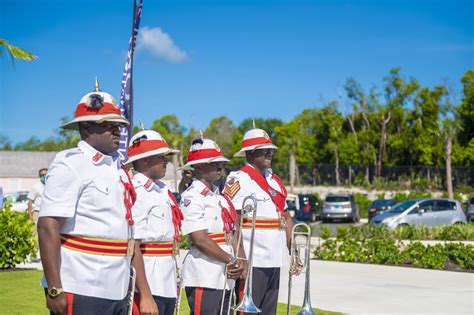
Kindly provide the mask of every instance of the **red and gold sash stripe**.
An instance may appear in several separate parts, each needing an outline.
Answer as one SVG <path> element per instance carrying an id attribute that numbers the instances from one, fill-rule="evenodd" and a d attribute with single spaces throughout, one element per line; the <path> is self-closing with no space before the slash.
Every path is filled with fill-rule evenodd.
<path id="1" fill-rule="evenodd" d="M 281 220 L 277 219 L 256 219 L 255 226 L 256 229 L 274 229 L 278 230 L 282 228 Z M 251 229 L 252 227 L 253 219 L 249 218 L 244 218 L 242 228 L 245 229 Z"/>
<path id="2" fill-rule="evenodd" d="M 224 245 L 226 244 L 226 240 L 225 233 L 223 232 L 219 232 L 217 233 L 212 233 L 208 234 L 208 237 L 214 241 L 217 245 Z"/>
<path id="3" fill-rule="evenodd" d="M 129 241 L 127 240 L 118 240 L 86 237 L 69 235 L 67 234 L 61 234 L 61 242 L 63 247 L 76 251 L 88 253 L 92 254 L 112 256 L 127 256 L 127 252 Z"/>
<path id="4" fill-rule="evenodd" d="M 144 256 L 171 256 L 175 255 L 174 250 L 174 242 L 170 241 L 172 242 L 151 242 L 141 243 L 140 246 L 141 251 Z"/>

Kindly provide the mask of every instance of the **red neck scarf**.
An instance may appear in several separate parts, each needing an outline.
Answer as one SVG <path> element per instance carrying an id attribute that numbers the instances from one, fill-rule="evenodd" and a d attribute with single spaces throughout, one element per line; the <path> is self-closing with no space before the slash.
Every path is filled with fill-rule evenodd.
<path id="1" fill-rule="evenodd" d="M 238 216 L 236 211 L 229 197 L 223 194 L 224 195 L 220 195 L 225 198 L 229 207 L 228 206 L 229 209 L 223 206 L 221 202 L 219 202 L 221 209 L 221 215 L 224 227 L 224 231 L 228 234 L 229 233 L 233 230 Z"/>
<path id="2" fill-rule="evenodd" d="M 272 178 L 276 181 L 282 191 L 280 192 L 272 188 L 262 174 L 253 167 L 247 165 L 239 169 L 248 174 L 251 178 L 253 180 L 258 184 L 258 186 L 268 194 L 275 205 L 277 211 L 282 218 L 284 215 L 285 203 L 287 195 L 287 192 L 280 178 L 276 175 L 272 173 Z"/>
<path id="3" fill-rule="evenodd" d="M 172 215 L 172 220 L 174 227 L 174 240 L 177 242 L 181 241 L 180 240 L 180 230 L 184 217 L 180 208 L 179 207 L 177 202 L 174 196 L 170 190 L 168 190 L 168 194 L 170 198 L 172 201 L 171 205 Z"/>
<path id="4" fill-rule="evenodd" d="M 122 169 L 125 173 L 128 179 L 127 183 L 120 178 L 121 183 L 124 187 L 124 203 L 126 210 L 126 219 L 131 227 L 134 223 L 132 215 L 132 208 L 136 200 L 137 195 L 127 170 L 123 164 L 121 166 Z"/>

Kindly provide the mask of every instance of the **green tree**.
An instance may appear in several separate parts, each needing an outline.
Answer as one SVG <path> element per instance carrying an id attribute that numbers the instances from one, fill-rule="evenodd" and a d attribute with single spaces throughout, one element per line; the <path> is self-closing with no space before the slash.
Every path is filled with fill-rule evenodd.
<path id="1" fill-rule="evenodd" d="M 225 116 L 222 116 L 212 119 L 208 127 L 204 132 L 204 136 L 211 139 L 215 141 L 223 151 L 226 156 L 231 157 L 235 152 L 235 146 L 236 136 L 237 128 L 234 127 L 233 123 L 230 119 Z"/>
<path id="2" fill-rule="evenodd" d="M 4 39 L 0 39 L 0 56 L 3 54 L 9 55 L 8 56 L 12 63 L 13 65 L 15 60 L 24 60 L 30 62 L 38 58 L 37 56 L 29 52 L 22 49 L 11 44 L 6 40 Z"/>

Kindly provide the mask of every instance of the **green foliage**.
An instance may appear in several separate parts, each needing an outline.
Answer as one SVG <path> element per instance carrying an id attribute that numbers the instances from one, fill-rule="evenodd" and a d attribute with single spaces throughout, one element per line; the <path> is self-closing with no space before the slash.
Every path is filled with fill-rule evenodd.
<path id="1" fill-rule="evenodd" d="M 398 203 L 406 200 L 418 198 L 431 198 L 432 196 L 430 193 L 416 192 L 405 193 L 401 192 L 397 192 L 393 198 L 391 199 L 393 199 Z"/>
<path id="2" fill-rule="evenodd" d="M 323 240 L 314 252 L 316 258 L 324 260 L 332 260 L 346 262 L 354 262 L 399 265 L 412 265 L 417 267 L 433 269 L 445 269 L 448 262 L 455 265 L 464 270 L 474 270 L 474 245 L 459 243 L 451 243 L 431 245 L 424 245 L 418 241 L 414 241 L 405 246 L 399 239 L 407 236 L 411 239 L 421 236 L 432 236 L 436 233 L 447 239 L 455 237 L 447 226 L 440 228 L 438 232 L 433 233 L 432 229 L 423 228 L 417 229 L 409 227 L 393 232 L 384 227 L 366 226 L 362 228 L 348 227 L 338 227 L 335 238 L 330 238 L 332 233 L 326 228 L 320 236 Z M 461 227 L 456 225 L 455 230 Z"/>
<path id="3" fill-rule="evenodd" d="M 474 270 L 474 246 L 472 245 L 460 243 L 447 243 L 446 246 L 446 253 L 449 260 L 453 261 L 457 264 L 463 269 Z"/>
<path id="4" fill-rule="evenodd" d="M 406 263 L 410 263 L 414 265 L 414 266 L 431 269 L 444 269 L 447 257 L 444 245 L 438 244 L 432 246 L 428 245 L 426 246 L 419 242 L 413 242 L 408 245 L 406 249 L 401 252 L 401 254 L 404 258 Z"/>
<path id="5" fill-rule="evenodd" d="M 367 218 L 368 216 L 368 209 L 372 201 L 365 196 L 365 195 L 358 193 L 357 192 L 354 196 L 354 197 L 356 201 L 359 205 L 360 217 L 363 218 Z"/>
<path id="6" fill-rule="evenodd" d="M 0 212 L 0 269 L 6 269 L 13 268 L 18 264 L 25 262 L 29 257 L 35 255 L 35 244 L 33 236 L 34 224 L 28 217 L 26 213 L 22 213 L 11 210 L 11 205 L 8 201 Z"/>
<path id="7" fill-rule="evenodd" d="M 334 237 L 340 240 L 354 239 L 358 241 L 363 241 L 367 239 L 377 239 L 381 240 L 385 239 L 402 240 L 430 240 L 453 241 L 474 241 L 474 223 L 470 222 L 471 223 L 464 224 L 448 225 L 435 227 L 417 226 L 399 226 L 394 230 L 390 230 L 383 225 L 378 227 L 370 224 L 363 225 L 359 227 L 353 226 L 346 227 L 342 226 L 338 227 L 335 236 L 326 225 L 321 226 L 321 230 L 319 237 L 324 240 Z"/>
<path id="8" fill-rule="evenodd" d="M 7 54 L 13 64 L 14 64 L 14 60 L 22 60 L 30 62 L 38 58 L 37 56 L 31 53 L 13 45 L 4 39 L 0 39 L 0 56 L 3 54 Z"/>

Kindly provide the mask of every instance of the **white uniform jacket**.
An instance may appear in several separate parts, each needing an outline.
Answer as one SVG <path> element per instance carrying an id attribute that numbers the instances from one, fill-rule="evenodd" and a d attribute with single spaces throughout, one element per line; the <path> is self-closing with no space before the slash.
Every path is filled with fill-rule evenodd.
<path id="1" fill-rule="evenodd" d="M 60 230 L 61 234 L 94 238 L 120 240 L 127 240 L 131 238 L 131 230 L 126 219 L 126 209 L 124 203 L 124 187 L 121 181 L 128 182 L 128 176 L 122 168 L 118 154 L 104 155 L 85 142 L 80 140 L 77 148 L 62 151 L 58 153 L 49 167 L 39 217 L 61 217 L 66 219 Z M 131 258 L 123 256 L 112 256 L 95 254 L 69 249 L 62 246 L 60 250 L 60 275 L 64 291 L 82 295 L 115 300 L 123 299 L 127 291 L 129 280 Z M 48 287 L 44 277 L 42 281 L 43 286 Z"/>
<path id="2" fill-rule="evenodd" d="M 226 194 L 232 201 L 236 210 L 242 209 L 242 203 L 245 197 L 252 195 L 257 199 L 257 219 L 278 219 L 279 217 L 276 207 L 269 195 L 246 173 L 240 170 L 235 172 L 231 172 L 227 177 L 225 189 Z M 289 255 L 286 243 L 286 234 L 284 230 L 270 230 L 256 229 L 255 233 L 253 257 L 253 266 L 263 268 L 280 267 L 288 263 Z M 267 169 L 265 173 L 265 177 L 268 183 L 272 188 L 281 192 L 281 188 L 272 176 L 272 169 Z M 247 257 L 249 253 L 250 238 L 251 230 L 242 228 L 244 249 Z M 244 214 L 244 218 L 250 217 Z"/>
<path id="3" fill-rule="evenodd" d="M 223 232 L 224 225 L 221 216 L 222 206 L 229 210 L 229 205 L 227 201 L 219 192 L 217 187 L 213 192 L 199 180 L 194 180 L 192 184 L 187 190 L 182 193 L 181 203 L 181 207 L 184 217 L 182 228 L 183 235 L 187 235 L 196 231 L 204 230 L 208 233 L 214 233 Z M 233 287 L 235 281 L 227 279 L 224 274 L 225 270 L 225 263 L 210 258 L 191 245 L 191 247 L 185 259 L 183 266 L 183 280 L 184 286 L 191 287 L 203 287 L 217 289 L 222 289 L 226 280 L 226 288 L 229 289 Z M 231 245 L 221 244 L 220 247 L 228 253 L 232 253 Z"/>
<path id="4" fill-rule="evenodd" d="M 136 173 L 133 178 L 133 182 L 137 195 L 137 199 L 133 208 L 133 213 L 135 224 L 135 229 L 134 238 L 146 242 L 173 242 L 174 236 L 174 226 L 172 220 L 172 211 L 171 206 L 173 202 L 168 194 L 169 190 L 167 186 L 161 181 L 154 181 L 140 173 Z M 170 298 L 176 298 L 176 257 L 171 256 L 143 256 L 146 276 L 152 295 Z"/>

